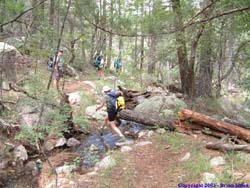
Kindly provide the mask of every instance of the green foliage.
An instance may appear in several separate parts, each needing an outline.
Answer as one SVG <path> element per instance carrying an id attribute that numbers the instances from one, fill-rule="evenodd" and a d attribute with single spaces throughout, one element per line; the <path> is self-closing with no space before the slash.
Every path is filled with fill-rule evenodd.
<path id="1" fill-rule="evenodd" d="M 43 140 L 44 138 L 44 134 L 40 132 L 37 132 L 36 128 L 34 127 L 28 127 L 24 125 L 23 125 L 19 128 L 21 128 L 21 131 L 16 137 L 17 140 L 25 140 L 29 142 L 30 144 L 35 145 L 38 143 L 36 142 L 40 139 Z"/>

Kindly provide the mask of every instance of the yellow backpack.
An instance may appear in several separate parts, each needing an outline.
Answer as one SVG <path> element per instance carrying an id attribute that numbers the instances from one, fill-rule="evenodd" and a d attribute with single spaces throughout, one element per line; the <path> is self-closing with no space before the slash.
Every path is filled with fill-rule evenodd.
<path id="1" fill-rule="evenodd" d="M 121 110 L 125 109 L 125 100 L 123 96 L 119 96 L 118 98 L 117 96 L 116 103 L 116 108 L 118 111 Z"/>

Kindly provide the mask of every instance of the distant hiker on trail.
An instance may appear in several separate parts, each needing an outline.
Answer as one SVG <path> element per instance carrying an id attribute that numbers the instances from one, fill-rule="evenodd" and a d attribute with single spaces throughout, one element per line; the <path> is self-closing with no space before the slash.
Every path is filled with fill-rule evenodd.
<path id="1" fill-rule="evenodd" d="M 116 119 L 117 113 L 119 111 L 119 107 L 117 107 L 117 98 L 120 96 L 122 96 L 122 92 L 118 90 L 110 90 L 112 89 L 108 86 L 104 86 L 102 90 L 102 94 L 104 94 L 103 99 L 103 100 L 100 105 L 96 108 L 96 112 L 97 111 L 102 108 L 105 104 L 106 103 L 108 115 L 105 118 L 102 127 L 105 127 L 109 123 L 112 129 L 118 134 L 120 138 L 119 142 L 126 142 L 127 140 L 118 127 L 117 127 L 115 119 Z M 126 107 L 124 106 L 125 107 L 120 107 L 122 108 Z"/>
<path id="2" fill-rule="evenodd" d="M 102 77 L 104 77 L 104 71 L 103 73 L 104 63 L 105 65 L 104 59 L 102 55 L 97 55 L 95 62 L 95 66 L 97 67 L 97 75 L 99 79 Z"/>
<path id="3" fill-rule="evenodd" d="M 119 58 L 117 59 L 116 59 L 114 63 L 114 67 L 117 73 L 120 73 L 122 68 L 122 66 L 121 59 Z"/>
<path id="4" fill-rule="evenodd" d="M 59 89 L 59 84 L 60 80 L 63 76 L 63 63 L 64 61 L 62 57 L 63 53 L 63 49 L 60 49 L 57 54 L 58 55 L 54 55 L 53 59 L 52 57 L 48 65 L 48 69 L 53 71 L 53 73 L 52 72 L 52 77 L 54 81 L 54 86 L 58 91 Z M 53 65 L 55 62 L 54 69 L 54 71 L 53 69 Z M 55 59 L 56 57 L 56 61 Z"/>

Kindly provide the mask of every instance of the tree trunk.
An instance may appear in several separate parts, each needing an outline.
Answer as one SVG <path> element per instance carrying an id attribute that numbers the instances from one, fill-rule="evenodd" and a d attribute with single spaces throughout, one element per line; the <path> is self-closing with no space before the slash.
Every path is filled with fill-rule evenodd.
<path id="1" fill-rule="evenodd" d="M 187 52 L 185 35 L 185 31 L 183 27 L 182 13 L 181 9 L 180 0 L 171 0 L 173 9 L 173 11 L 175 14 L 175 27 L 177 31 L 175 34 L 177 45 L 177 52 L 179 68 L 181 82 L 183 93 L 190 97 L 193 97 L 194 91 L 194 70 L 190 67 L 188 63 Z"/>
<path id="2" fill-rule="evenodd" d="M 178 113 L 180 120 L 191 120 L 191 121 L 208 128 L 222 132 L 226 134 L 237 136 L 237 138 L 242 139 L 248 142 L 250 142 L 250 131 L 240 127 L 221 121 L 215 119 L 205 115 L 193 111 L 186 109 L 184 109 Z"/>
<path id="3" fill-rule="evenodd" d="M 148 74 L 152 74 L 150 75 L 154 74 L 155 70 L 156 60 L 157 62 L 156 58 L 156 54 L 154 53 L 156 53 L 157 37 L 153 35 L 154 36 L 151 36 L 150 52 L 150 56 L 148 66 Z"/>
<path id="4" fill-rule="evenodd" d="M 110 68 L 111 66 L 112 50 L 113 40 L 113 36 L 111 32 L 109 35 L 109 50 L 107 60 L 107 67 Z M 114 9 L 113 4 L 113 0 L 111 0 L 110 9 L 110 15 L 111 19 L 110 21 L 111 29 L 113 25 L 113 13 Z M 112 32 L 112 28 L 111 30 Z"/>
<path id="5" fill-rule="evenodd" d="M 199 96 L 208 97 L 212 97 L 212 79 L 213 69 L 211 57 L 212 55 L 212 40 L 211 42 L 212 35 L 212 31 L 211 24 L 209 24 L 201 40 L 201 50 L 199 68 L 199 72 L 197 80 L 196 96 L 201 97 Z"/>
<path id="6" fill-rule="evenodd" d="M 166 128 L 170 130 L 175 130 L 175 128 L 173 122 L 174 121 L 168 120 L 166 119 L 156 115 L 142 113 L 133 111 L 134 110 L 127 110 L 127 109 L 119 112 L 119 118 L 130 121 L 136 122 L 144 125 L 151 126 L 158 126 L 164 128 Z"/>
<path id="7" fill-rule="evenodd" d="M 52 30 L 54 29 L 54 21 L 55 17 L 54 19 L 55 15 L 55 0 L 50 0 L 49 15 L 49 24 Z M 51 44 L 49 45 L 54 46 L 54 40 L 53 31 L 52 33 Z"/>

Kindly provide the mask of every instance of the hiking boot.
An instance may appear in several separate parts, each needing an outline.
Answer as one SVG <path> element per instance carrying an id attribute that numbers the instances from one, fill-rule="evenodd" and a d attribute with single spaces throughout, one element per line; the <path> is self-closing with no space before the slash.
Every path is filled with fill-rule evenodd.
<path id="1" fill-rule="evenodd" d="M 124 137 L 122 137 L 114 144 L 117 146 L 130 145 L 134 143 L 133 140 L 130 140 Z"/>

